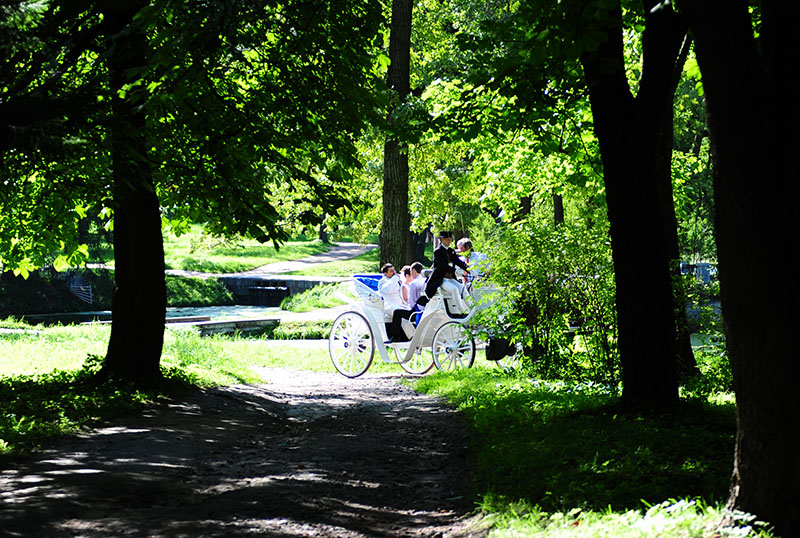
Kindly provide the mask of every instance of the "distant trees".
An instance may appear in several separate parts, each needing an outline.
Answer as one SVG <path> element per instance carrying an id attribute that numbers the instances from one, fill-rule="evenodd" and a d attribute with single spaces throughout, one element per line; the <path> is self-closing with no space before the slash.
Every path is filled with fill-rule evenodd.
<path id="1" fill-rule="evenodd" d="M 663 407 L 678 401 L 678 358 L 687 372 L 694 367 L 678 270 L 679 253 L 671 174 L 673 96 L 686 55 L 686 22 L 668 6 L 655 10 L 656 2 L 625 3 L 596 1 L 554 2 L 544 0 L 522 4 L 487 20 L 481 31 L 462 38 L 478 62 L 468 79 L 475 88 L 470 93 L 503 96 L 493 104 L 471 97 L 481 114 L 495 106 L 494 121 L 508 130 L 528 128 L 544 154 L 570 156 L 573 170 L 583 160 L 591 163 L 593 147 L 584 132 L 591 126 L 600 152 L 603 187 L 593 196 L 606 204 L 613 253 L 624 403 L 632 408 Z M 631 51 L 626 43 L 640 43 L 640 50 Z M 575 173 L 586 180 L 593 172 Z M 478 116 L 470 119 L 475 123 L 484 121 Z M 585 113 L 588 99 L 592 114 Z M 522 200 L 531 200 L 531 191 Z"/>
<path id="2" fill-rule="evenodd" d="M 2 194 L 0 198 L 0 255 L 7 266 L 25 271 L 45 263 L 50 252 L 61 251 L 60 264 L 78 263 L 85 254 L 76 242 L 77 222 L 89 214 L 103 215 L 114 228 L 116 275 L 112 332 L 104 373 L 145 383 L 158 377 L 165 308 L 161 222 L 168 217 L 178 228 L 191 220 L 207 221 L 212 232 L 245 233 L 266 242 L 286 240 L 288 219 L 313 224 L 350 202 L 344 184 L 357 161 L 353 137 L 377 111 L 376 41 L 382 18 L 381 7 L 370 2 L 299 0 L 284 2 L 188 5 L 178 2 L 99 1 L 82 4 L 16 3 L 3 10 L 0 68 L 2 91 Z M 279 212 L 278 205 L 303 210 Z"/>

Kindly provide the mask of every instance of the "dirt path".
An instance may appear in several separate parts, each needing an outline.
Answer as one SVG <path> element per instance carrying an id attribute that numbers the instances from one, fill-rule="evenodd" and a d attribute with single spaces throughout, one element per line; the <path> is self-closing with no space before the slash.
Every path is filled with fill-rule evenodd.
<path id="1" fill-rule="evenodd" d="M 155 406 L 143 414 L 63 441 L 19 468 L 0 474 L 0 536 L 170 536 L 309 536 L 332 537 L 395 536 L 483 536 L 485 532 L 473 512 L 466 477 L 465 439 L 458 415 L 439 400 L 419 394 L 398 383 L 398 375 L 368 375 L 352 381 L 336 374 L 267 370 L 270 385 L 238 386 L 205 391 L 182 401 Z"/>

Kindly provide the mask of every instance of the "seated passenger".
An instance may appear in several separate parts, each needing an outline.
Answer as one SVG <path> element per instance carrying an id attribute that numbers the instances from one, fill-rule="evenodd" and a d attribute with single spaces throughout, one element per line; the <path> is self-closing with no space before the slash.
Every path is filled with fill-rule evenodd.
<path id="1" fill-rule="evenodd" d="M 401 281 L 392 264 L 388 263 L 381 268 L 382 277 L 378 283 L 378 291 L 383 298 L 384 302 L 384 311 L 386 319 L 391 319 L 392 314 L 396 309 L 405 307 L 401 295 Z"/>
<path id="2" fill-rule="evenodd" d="M 479 278 L 487 275 L 489 271 L 489 266 L 488 257 L 484 254 L 473 250 L 473 246 L 469 238 L 463 238 L 457 241 L 458 253 L 460 257 L 468 266 L 474 278 Z"/>
<path id="3" fill-rule="evenodd" d="M 401 270 L 399 274 L 401 278 L 401 298 L 404 304 L 408 307 L 411 303 L 409 301 L 409 292 L 410 284 L 413 280 L 413 277 L 410 265 L 405 265 Z"/>
<path id="4" fill-rule="evenodd" d="M 412 277 L 412 281 L 409 285 L 409 293 L 408 300 L 409 308 L 405 309 L 396 309 L 393 314 L 391 327 L 387 343 L 407 341 L 408 339 L 402 328 L 402 319 L 410 319 L 415 312 L 421 312 L 425 307 L 416 303 L 422 294 L 425 286 L 425 278 L 422 276 L 423 266 L 420 262 L 416 262 L 410 266 L 410 272 Z"/>

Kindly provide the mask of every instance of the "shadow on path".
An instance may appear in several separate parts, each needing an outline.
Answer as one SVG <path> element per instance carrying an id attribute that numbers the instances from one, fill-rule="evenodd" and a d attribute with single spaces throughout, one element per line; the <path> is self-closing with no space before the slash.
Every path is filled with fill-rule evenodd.
<path id="1" fill-rule="evenodd" d="M 183 401 L 154 406 L 144 414 L 67 439 L 18 468 L 0 474 L 0 536 L 249 536 L 256 533 L 272 536 L 484 536 L 473 515 L 466 469 L 465 439 L 458 414 L 435 399 L 396 383 L 397 376 L 378 375 L 349 380 L 335 374 L 269 370 L 270 385 L 228 387 L 203 391 Z"/>

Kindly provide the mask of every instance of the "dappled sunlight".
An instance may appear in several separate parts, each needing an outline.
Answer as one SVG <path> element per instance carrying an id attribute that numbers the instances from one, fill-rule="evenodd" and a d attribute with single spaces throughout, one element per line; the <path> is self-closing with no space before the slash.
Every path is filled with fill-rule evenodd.
<path id="1" fill-rule="evenodd" d="M 453 410 L 397 384 L 398 375 L 380 374 L 353 381 L 339 375 L 275 370 L 269 386 L 240 385 L 204 391 L 183 401 L 151 406 L 144 414 L 126 419 L 121 425 L 102 427 L 65 440 L 39 458 L 0 475 L 0 492 L 6 509 L 0 513 L 0 526 L 12 533 L 27 534 L 30 529 L 46 529 L 45 534 L 99 536 L 135 534 L 233 536 L 266 533 L 271 536 L 330 535 L 364 536 L 393 534 L 392 529 L 446 528 L 468 511 L 471 503 L 460 495 L 462 484 L 451 475 L 464 469 L 464 453 Z"/>

